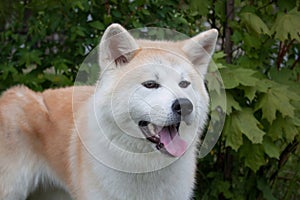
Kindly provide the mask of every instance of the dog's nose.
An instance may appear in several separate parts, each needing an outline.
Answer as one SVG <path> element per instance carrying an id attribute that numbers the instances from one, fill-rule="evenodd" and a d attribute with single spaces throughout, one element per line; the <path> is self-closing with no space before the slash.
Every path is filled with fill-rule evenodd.
<path id="1" fill-rule="evenodd" d="M 193 111 L 193 105 L 189 99 L 185 98 L 178 98 L 180 99 L 176 99 L 172 105 L 172 108 L 173 112 L 174 112 L 180 115 L 185 116 L 189 114 Z"/>

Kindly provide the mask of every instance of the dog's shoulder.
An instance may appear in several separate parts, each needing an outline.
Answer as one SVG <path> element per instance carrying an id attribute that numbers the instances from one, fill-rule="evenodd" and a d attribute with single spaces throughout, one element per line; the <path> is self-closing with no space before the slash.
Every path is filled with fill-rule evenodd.
<path id="1" fill-rule="evenodd" d="M 0 110 L 3 112 L 8 112 L 11 114 L 17 112 L 22 112 L 26 113 L 38 110 L 38 111 L 47 112 L 47 110 L 44 104 L 43 99 L 41 93 L 32 91 L 32 90 L 25 86 L 15 86 L 3 92 L 3 93 L 0 98 Z"/>
<path id="2" fill-rule="evenodd" d="M 3 92 L 0 98 L 0 122 L 1 126 L 5 127 L 8 129 L 12 129 L 12 127 L 18 127 L 19 131 L 24 132 L 34 132 L 37 123 L 40 122 L 46 123 L 48 116 L 48 112 L 47 108 L 44 103 L 42 95 L 38 92 L 34 92 L 34 91 L 25 86 L 15 86 Z"/>

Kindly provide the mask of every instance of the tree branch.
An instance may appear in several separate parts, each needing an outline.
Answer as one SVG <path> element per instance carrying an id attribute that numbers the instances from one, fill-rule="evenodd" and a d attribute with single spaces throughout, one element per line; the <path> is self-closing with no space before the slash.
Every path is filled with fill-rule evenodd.
<path id="1" fill-rule="evenodd" d="M 224 51 L 226 55 L 226 61 L 228 64 L 232 63 L 232 48 L 233 44 L 231 40 L 232 32 L 232 30 L 229 25 L 229 22 L 234 20 L 234 0 L 227 0 L 226 3 L 226 14 L 225 31 L 225 44 Z"/>
<path id="2" fill-rule="evenodd" d="M 276 179 L 278 174 L 280 170 L 286 163 L 291 153 L 293 153 L 296 149 L 299 144 L 299 142 L 296 138 L 292 141 L 294 142 L 289 143 L 286 147 L 282 152 L 279 159 L 277 169 L 271 176 L 270 178 L 270 182 L 274 183 L 275 179 Z"/>
<path id="3" fill-rule="evenodd" d="M 299 63 L 300 59 L 300 54 L 297 55 L 298 57 L 293 63 L 291 67 L 292 70 L 295 68 L 297 63 Z"/>
<path id="4" fill-rule="evenodd" d="M 280 70 L 280 66 L 282 63 L 283 59 L 285 55 L 291 47 L 295 40 L 294 38 L 293 40 L 292 40 L 286 45 L 284 42 L 280 42 L 278 54 L 277 60 L 276 64 L 277 62 L 277 70 Z"/>

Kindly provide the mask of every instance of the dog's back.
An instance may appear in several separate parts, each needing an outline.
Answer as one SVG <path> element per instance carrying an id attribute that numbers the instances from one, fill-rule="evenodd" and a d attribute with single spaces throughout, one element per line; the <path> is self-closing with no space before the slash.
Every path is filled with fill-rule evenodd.
<path id="1" fill-rule="evenodd" d="M 80 95 L 73 99 L 73 87 L 65 88 L 54 90 L 47 90 L 42 93 L 37 93 L 23 86 L 18 86 L 10 89 L 3 93 L 0 99 L 0 155 L 1 159 L 0 166 L 0 175 L 1 179 L 0 186 L 0 200 L 12 200 L 25 199 L 29 192 L 29 188 L 35 189 L 39 182 L 46 180 L 55 181 L 58 175 L 62 181 L 62 174 L 68 173 L 67 154 L 66 146 L 68 145 L 73 126 L 73 111 L 72 107 L 74 106 L 74 110 L 88 98 L 89 98 L 94 88 L 86 87 L 80 87 L 76 89 L 81 90 Z M 52 169 L 58 169 L 61 171 L 52 171 Z M 51 144 L 56 144 L 54 149 Z M 63 138 L 60 134 L 64 134 Z"/>

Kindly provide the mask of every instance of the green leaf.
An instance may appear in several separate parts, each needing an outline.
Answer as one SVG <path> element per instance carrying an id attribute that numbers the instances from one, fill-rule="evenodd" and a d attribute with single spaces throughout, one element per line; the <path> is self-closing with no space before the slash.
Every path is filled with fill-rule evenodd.
<path id="1" fill-rule="evenodd" d="M 300 41 L 300 35 L 299 37 L 300 29 L 300 22 L 299 24 L 300 18 L 300 12 L 297 11 L 297 9 L 295 9 L 287 13 L 280 13 L 278 14 L 275 22 L 271 30 L 272 34 L 275 34 L 275 38 L 280 40 L 283 41 L 291 39 L 295 39 L 299 41 Z"/>
<path id="2" fill-rule="evenodd" d="M 213 4 L 215 11 L 216 17 L 217 15 L 219 19 L 225 19 L 226 17 L 226 10 L 224 9 L 226 5 L 226 1 L 214 1 Z M 210 9 L 207 10 L 210 11 Z"/>
<path id="3" fill-rule="evenodd" d="M 254 116 L 253 113 L 254 111 L 250 109 L 244 109 L 243 111 L 239 112 L 238 117 L 238 125 L 243 134 L 253 143 L 262 143 L 265 132 L 261 130 L 258 126 L 260 124 Z"/>
<path id="4" fill-rule="evenodd" d="M 239 82 L 235 77 L 234 71 L 227 69 L 225 69 L 221 71 L 223 82 L 226 89 L 231 89 L 236 87 L 239 86 Z"/>
<path id="5" fill-rule="evenodd" d="M 280 148 L 272 141 L 270 137 L 264 137 L 263 144 L 264 150 L 267 155 L 271 158 L 274 158 L 279 159 L 280 153 Z"/>
<path id="6" fill-rule="evenodd" d="M 247 48 L 255 49 L 259 49 L 261 46 L 261 40 L 258 40 L 257 38 L 258 36 L 254 34 L 251 34 L 247 32 L 243 34 L 243 42 Z M 253 54 L 253 53 L 250 55 L 248 55 L 252 57 L 250 58 L 258 58 L 257 54 Z M 253 63 L 253 60 L 252 61 Z"/>
<path id="7" fill-rule="evenodd" d="M 106 26 L 110 24 L 112 21 L 112 15 L 110 15 L 104 14 L 103 19 L 104 23 Z"/>
<path id="8" fill-rule="evenodd" d="M 90 26 L 96 29 L 100 30 L 104 30 L 105 28 L 104 24 L 99 21 L 93 21 L 89 23 Z"/>
<path id="9" fill-rule="evenodd" d="M 208 0 L 191 0 L 191 4 L 190 2 L 191 7 L 193 10 L 197 10 L 198 11 L 200 15 L 204 16 L 208 14 L 209 10 L 210 9 L 208 9 L 211 4 L 212 3 Z"/>
<path id="10" fill-rule="evenodd" d="M 70 85 L 72 84 L 71 80 L 66 77 L 66 76 L 58 74 L 57 75 L 53 74 L 45 74 L 45 78 L 53 83 L 57 85 L 64 86 Z"/>
<path id="11" fill-rule="evenodd" d="M 243 139 L 242 132 L 241 132 L 237 123 L 237 116 L 233 114 L 234 115 L 232 115 L 228 117 L 227 118 L 224 126 L 223 133 L 226 138 L 225 144 L 228 148 L 229 145 L 233 150 L 237 151 L 243 143 Z"/>
<path id="12" fill-rule="evenodd" d="M 177 16 L 176 22 L 178 20 L 179 23 L 184 24 L 188 24 L 188 21 L 183 17 L 179 16 L 178 18 Z"/>
<path id="13" fill-rule="evenodd" d="M 12 65 L 14 64 L 0 64 L 0 73 L 2 72 L 1 76 L 1 80 L 5 80 L 11 72 L 12 75 L 13 74 L 17 74 L 18 72 L 14 66 Z"/>
<path id="14" fill-rule="evenodd" d="M 299 1 L 291 1 L 281 0 L 277 0 L 278 4 L 278 8 L 276 9 L 280 9 L 282 11 L 290 10 L 294 8 L 298 5 L 299 5 Z"/>
<path id="15" fill-rule="evenodd" d="M 215 109 L 221 108 L 225 113 L 226 107 L 226 95 L 224 91 L 221 93 L 219 93 L 217 92 L 213 90 L 209 92 L 210 100 L 210 105 L 212 110 L 217 110 Z"/>
<path id="16" fill-rule="evenodd" d="M 292 101 L 293 99 L 293 102 L 299 105 L 300 105 L 300 87 L 296 88 L 296 87 L 293 83 L 293 87 L 292 85 L 293 88 L 285 87 L 282 89 L 285 89 L 285 93 Z M 300 107 L 296 106 L 296 108 L 300 108 Z M 293 90 L 294 89 L 296 90 Z"/>
<path id="17" fill-rule="evenodd" d="M 72 6 L 75 10 L 75 8 L 79 8 L 80 10 L 84 11 L 84 6 L 83 6 L 81 1 L 79 0 L 75 0 L 77 1 L 70 1 L 72 2 Z"/>
<path id="18" fill-rule="evenodd" d="M 257 78 L 253 77 L 253 74 L 257 73 L 256 72 L 256 71 L 249 69 L 239 68 L 235 70 L 236 76 L 239 81 L 241 85 L 248 86 L 255 86 L 255 85 L 258 80 Z"/>
<path id="19" fill-rule="evenodd" d="M 219 94 L 221 91 L 222 86 L 220 80 L 219 81 L 219 77 L 216 76 L 216 73 L 208 73 L 206 74 L 207 86 L 209 91 L 215 91 Z"/>
<path id="20" fill-rule="evenodd" d="M 259 129 L 258 125 L 260 124 L 256 119 L 253 114 L 253 110 L 249 109 L 243 109 L 245 110 L 232 112 L 230 116 L 226 121 L 225 126 L 223 131 L 224 135 L 226 138 L 226 146 L 231 146 L 234 150 L 238 150 L 241 145 L 243 144 L 243 140 L 242 135 L 245 135 L 251 142 L 255 144 L 262 143 L 263 141 L 263 137 L 266 133 L 260 129 Z"/>
<path id="21" fill-rule="evenodd" d="M 282 84 L 288 84 L 292 82 L 293 85 L 295 79 L 297 79 L 293 77 L 295 76 L 296 78 L 297 74 L 294 75 L 291 70 L 287 68 L 283 68 L 279 70 L 275 69 L 277 68 L 272 68 L 269 73 L 271 78 L 275 81 Z"/>
<path id="22" fill-rule="evenodd" d="M 264 152 L 263 149 L 262 145 L 258 144 L 245 143 L 242 147 L 241 146 L 240 153 L 241 157 L 245 159 L 245 165 L 251 169 L 255 172 L 262 166 L 265 164 Z"/>
<path id="23" fill-rule="evenodd" d="M 266 93 L 262 95 L 260 100 L 257 105 L 255 110 L 262 109 L 263 116 L 261 117 L 268 120 L 271 124 L 276 117 L 276 111 L 277 111 L 281 112 L 283 116 L 287 116 L 292 117 L 294 116 L 294 107 L 291 105 L 290 100 L 288 96 L 288 92 L 286 87 L 279 87 L 275 88 L 269 88 L 266 92 Z"/>
<path id="24" fill-rule="evenodd" d="M 24 50 L 20 52 L 21 57 L 19 61 L 19 63 L 20 65 L 25 64 L 27 66 L 29 66 L 34 63 L 41 65 L 41 61 L 40 57 L 42 53 L 40 51 L 36 50 L 28 51 L 30 50 Z"/>
<path id="25" fill-rule="evenodd" d="M 69 68 L 68 67 L 68 63 L 69 65 L 73 63 L 69 60 L 59 57 L 55 59 L 52 59 L 54 60 L 50 63 L 55 67 L 56 72 L 60 73 L 65 72 L 65 73 L 67 72 Z"/>
<path id="26" fill-rule="evenodd" d="M 270 31 L 266 24 L 262 21 L 262 19 L 255 14 L 250 12 L 245 12 L 241 14 L 241 19 L 242 23 L 243 23 L 247 26 L 248 30 L 252 31 L 258 34 L 265 34 L 270 35 Z"/>
<path id="27" fill-rule="evenodd" d="M 293 118 L 283 118 L 282 116 L 278 116 L 273 122 L 269 130 L 267 135 L 273 140 L 271 141 L 276 141 L 276 140 L 285 138 L 287 142 L 292 142 L 297 135 L 299 134 L 299 130 L 296 124 L 294 124 L 294 122 Z"/>
<path id="28" fill-rule="evenodd" d="M 240 85 L 249 86 L 255 86 L 258 79 L 253 76 L 256 72 L 256 71 L 249 69 L 240 68 L 232 69 L 226 68 L 222 70 L 220 70 L 221 72 L 222 78 L 226 89 L 231 89 L 236 87 Z"/>
<path id="29" fill-rule="evenodd" d="M 270 184 L 268 184 L 266 180 L 262 178 L 259 178 L 257 181 L 257 187 L 262 193 L 265 200 L 278 200 L 273 196 L 272 192 L 272 188 L 271 190 Z"/>
<path id="30" fill-rule="evenodd" d="M 257 91 L 261 92 L 266 93 L 270 88 L 278 86 L 278 84 L 273 81 L 267 79 L 264 79 L 257 81 L 255 87 L 257 90 Z"/>
<path id="31" fill-rule="evenodd" d="M 84 33 L 85 29 L 81 27 L 76 27 L 76 34 L 80 36 L 85 36 L 85 31 Z"/>
<path id="32" fill-rule="evenodd" d="M 143 9 L 142 12 L 144 15 L 151 15 L 149 11 L 147 9 Z"/>
<path id="33" fill-rule="evenodd" d="M 300 109 L 299 111 L 300 107 L 300 102 L 298 102 L 298 106 L 297 109 L 298 107 L 298 112 L 295 113 L 295 117 L 291 119 L 293 124 L 296 126 L 300 127 Z"/>
<path id="34" fill-rule="evenodd" d="M 233 97 L 230 93 L 227 92 L 226 95 L 226 104 L 227 102 L 226 111 L 227 115 L 230 115 L 232 113 L 233 109 L 240 111 L 241 111 L 241 108 L 239 104 Z"/>
<path id="35" fill-rule="evenodd" d="M 214 53 L 213 58 L 214 61 L 216 61 L 222 58 L 225 58 L 226 56 L 226 55 L 223 51 L 219 51 L 219 52 Z"/>
<path id="36" fill-rule="evenodd" d="M 256 96 L 256 91 L 257 91 L 255 87 L 242 87 L 242 89 L 243 89 L 245 93 L 245 97 L 247 97 L 250 101 L 254 101 L 253 100 Z"/>
<path id="37" fill-rule="evenodd" d="M 257 110 L 260 108 L 262 109 L 262 118 L 267 119 L 271 124 L 276 117 L 276 112 L 277 108 L 275 106 L 276 103 L 273 101 L 276 101 L 270 92 L 269 92 L 265 94 L 264 94 L 261 99 L 259 103 L 258 102 L 256 111 Z"/>
<path id="38" fill-rule="evenodd" d="M 244 36 L 243 36 L 242 32 L 235 31 L 237 32 L 233 32 L 231 38 L 232 41 L 236 44 L 237 44 L 244 40 Z"/>
<path id="39" fill-rule="evenodd" d="M 286 121 L 285 119 L 285 123 L 283 127 L 284 133 L 285 139 L 286 137 L 287 142 L 292 142 L 294 139 L 299 133 L 299 129 L 294 125 L 292 120 L 291 119 L 287 119 Z"/>
<path id="40" fill-rule="evenodd" d="M 136 28 L 141 28 L 143 26 L 140 22 L 136 21 L 132 21 L 133 26 Z"/>
<path id="41" fill-rule="evenodd" d="M 282 139 L 283 135 L 283 127 L 285 123 L 285 120 L 280 116 L 278 116 L 272 123 L 272 125 L 271 125 L 267 134 L 272 140 L 273 141 L 275 141 L 279 139 Z"/>
<path id="42" fill-rule="evenodd" d="M 222 193 L 226 199 L 231 199 L 233 195 L 231 191 L 230 190 L 230 186 L 231 184 L 227 181 L 223 181 L 219 180 L 215 182 L 216 186 L 216 190 L 217 189 L 219 193 Z"/>

